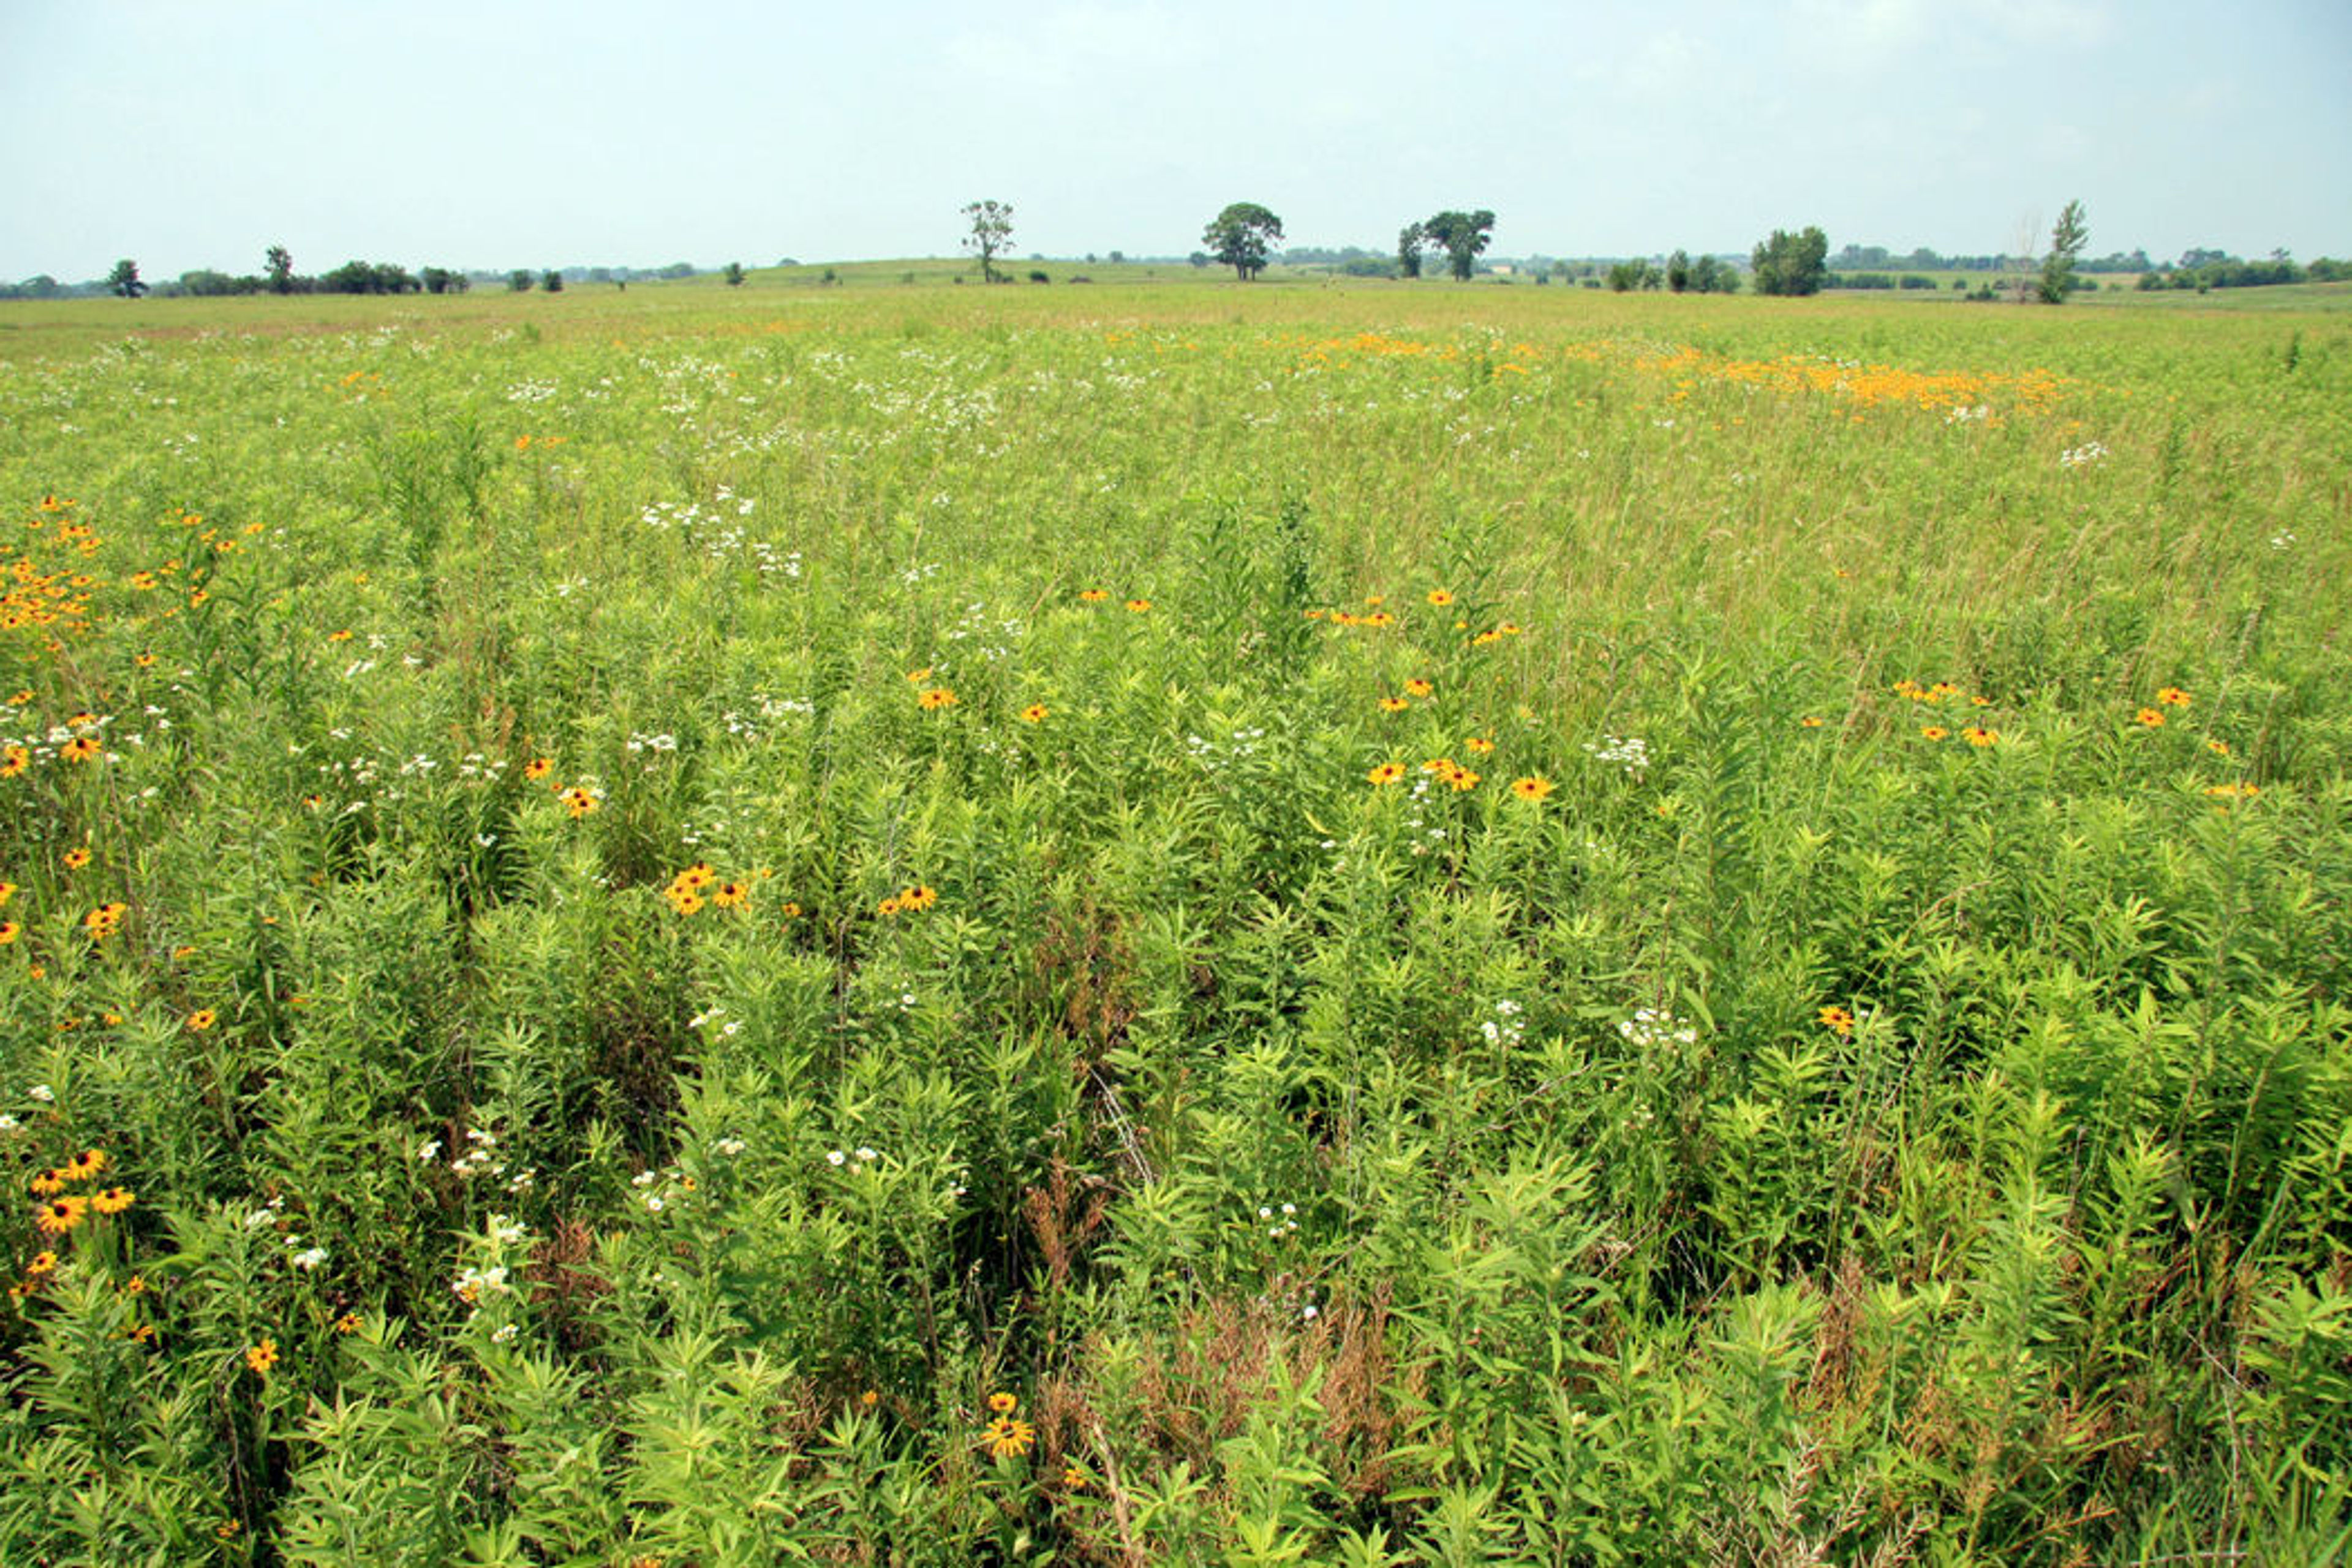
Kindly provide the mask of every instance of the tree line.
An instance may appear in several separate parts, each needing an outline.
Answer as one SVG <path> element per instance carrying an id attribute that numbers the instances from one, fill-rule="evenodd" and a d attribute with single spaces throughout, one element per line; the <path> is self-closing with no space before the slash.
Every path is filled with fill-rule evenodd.
<path id="1" fill-rule="evenodd" d="M 428 265 L 414 272 L 398 263 L 351 260 L 317 276 L 297 273 L 290 252 L 283 246 L 271 246 L 265 251 L 263 269 L 256 274 L 234 275 L 209 268 L 190 269 L 174 279 L 150 284 L 132 258 L 118 261 L 106 279 L 69 285 L 44 273 L 14 284 L 0 284 L 0 299 L 63 299 L 110 294 L 121 298 L 320 294 L 383 295 L 464 293 L 478 283 L 502 283 L 510 289 L 560 291 L 567 279 L 620 286 L 642 279 L 668 280 L 698 275 L 692 264 L 679 261 L 658 268 L 612 268 L 517 269 L 506 272 L 470 271 Z"/>

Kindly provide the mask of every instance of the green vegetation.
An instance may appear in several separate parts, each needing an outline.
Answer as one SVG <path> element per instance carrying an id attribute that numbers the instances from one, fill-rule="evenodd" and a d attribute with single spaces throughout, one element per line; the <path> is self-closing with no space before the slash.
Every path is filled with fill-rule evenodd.
<path id="1" fill-rule="evenodd" d="M 2352 687 L 2344 662 L 2352 334 L 2341 310 L 2112 309 L 1922 310 L 1899 296 L 1802 300 L 1265 279 L 1104 265 L 1089 288 L 976 289 L 900 261 L 617 289 L 10 304 L 0 321 L 0 1173 L 19 1195 L 0 1236 L 0 1562 L 229 1563 L 2324 1563 L 2352 1540 Z"/>

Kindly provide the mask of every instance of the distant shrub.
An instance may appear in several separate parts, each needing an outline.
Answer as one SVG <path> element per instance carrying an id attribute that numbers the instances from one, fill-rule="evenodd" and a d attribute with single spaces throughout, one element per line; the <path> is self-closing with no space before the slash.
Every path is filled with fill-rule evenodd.
<path id="1" fill-rule="evenodd" d="M 1049 275 L 1045 271 L 1039 269 L 1031 269 L 1027 274 L 1027 280 L 1033 283 L 1042 284 L 1050 282 Z"/>

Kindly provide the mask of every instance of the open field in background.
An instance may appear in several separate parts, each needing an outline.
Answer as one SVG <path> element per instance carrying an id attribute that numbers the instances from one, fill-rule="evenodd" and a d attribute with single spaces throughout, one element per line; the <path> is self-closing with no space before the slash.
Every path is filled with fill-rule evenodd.
<path id="1" fill-rule="evenodd" d="M 2169 295 L 2148 311 L 1621 296 L 1554 287 L 1079 287 L 675 286 L 440 299 L 98 302 L 0 309 L 0 1174 L 18 1196 L 0 1229 L 0 1560 L 15 1563 L 2010 1563 L 2325 1562 L 2352 1540 L 2352 923 L 2351 316 Z"/>

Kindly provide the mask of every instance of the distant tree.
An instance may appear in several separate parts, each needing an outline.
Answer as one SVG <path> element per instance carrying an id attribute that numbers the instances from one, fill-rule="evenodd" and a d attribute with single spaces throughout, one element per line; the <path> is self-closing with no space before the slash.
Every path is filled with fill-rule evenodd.
<path id="1" fill-rule="evenodd" d="M 563 276 L 560 269 L 550 268 L 543 273 L 541 279 L 541 286 L 544 291 L 551 293 L 561 292 L 564 286 Z"/>
<path id="2" fill-rule="evenodd" d="M 293 265 L 290 252 L 281 245 L 273 245 L 267 248 L 265 271 L 270 291 L 280 294 L 291 293 L 293 287 Z"/>
<path id="3" fill-rule="evenodd" d="M 2079 199 L 2067 202 L 2052 231 L 2050 249 L 2042 261 L 2037 296 L 2045 304 L 2062 304 L 2076 286 L 2074 272 L 2078 258 L 2088 239 L 2087 220 Z"/>
<path id="4" fill-rule="evenodd" d="M 1406 279 L 1417 279 L 1422 276 L 1424 250 L 1428 242 L 1428 237 L 1421 224 L 1412 223 L 1401 229 L 1398 239 L 1397 258 L 1399 273 Z"/>
<path id="5" fill-rule="evenodd" d="M 515 268 L 509 273 L 507 279 L 509 290 L 515 292 L 528 291 L 534 286 L 534 277 L 528 269 Z"/>
<path id="6" fill-rule="evenodd" d="M 740 287 L 745 279 L 744 270 L 740 262 L 730 261 L 723 270 L 724 282 L 730 287 Z"/>
<path id="7" fill-rule="evenodd" d="M 964 248 L 980 258 L 984 282 L 993 282 L 998 278 L 992 264 L 995 257 L 1007 251 L 1012 237 L 1013 208 L 1009 205 L 988 198 L 969 204 L 961 211 L 970 223 L 970 232 L 961 242 Z"/>
<path id="8" fill-rule="evenodd" d="M 1283 221 L 1268 208 L 1255 203 L 1239 202 L 1229 205 L 1203 228 L 1202 244 L 1215 261 L 1234 267 L 1240 280 L 1248 281 L 1263 271 L 1268 260 L 1269 242 L 1283 238 Z"/>
<path id="9" fill-rule="evenodd" d="M 1673 293 L 1681 294 L 1691 289 L 1693 276 L 1691 260 L 1686 251 L 1677 248 L 1668 258 L 1665 270 L 1665 284 Z"/>
<path id="10" fill-rule="evenodd" d="M 1768 240 L 1756 246 L 1751 258 L 1759 294 L 1807 297 L 1820 291 L 1826 271 L 1827 240 L 1821 228 L 1811 225 L 1796 235 L 1775 229 Z"/>
<path id="11" fill-rule="evenodd" d="M 125 299 L 135 299 L 148 291 L 148 286 L 140 279 L 137 265 L 133 259 L 124 258 L 116 263 L 106 282 L 110 292 Z"/>
<path id="12" fill-rule="evenodd" d="M 1418 226 L 1429 242 L 1447 252 L 1450 268 L 1456 280 L 1467 280 L 1474 273 L 1476 257 L 1487 247 L 1496 216 L 1490 210 L 1481 209 L 1473 212 L 1444 211 L 1423 221 Z"/>

